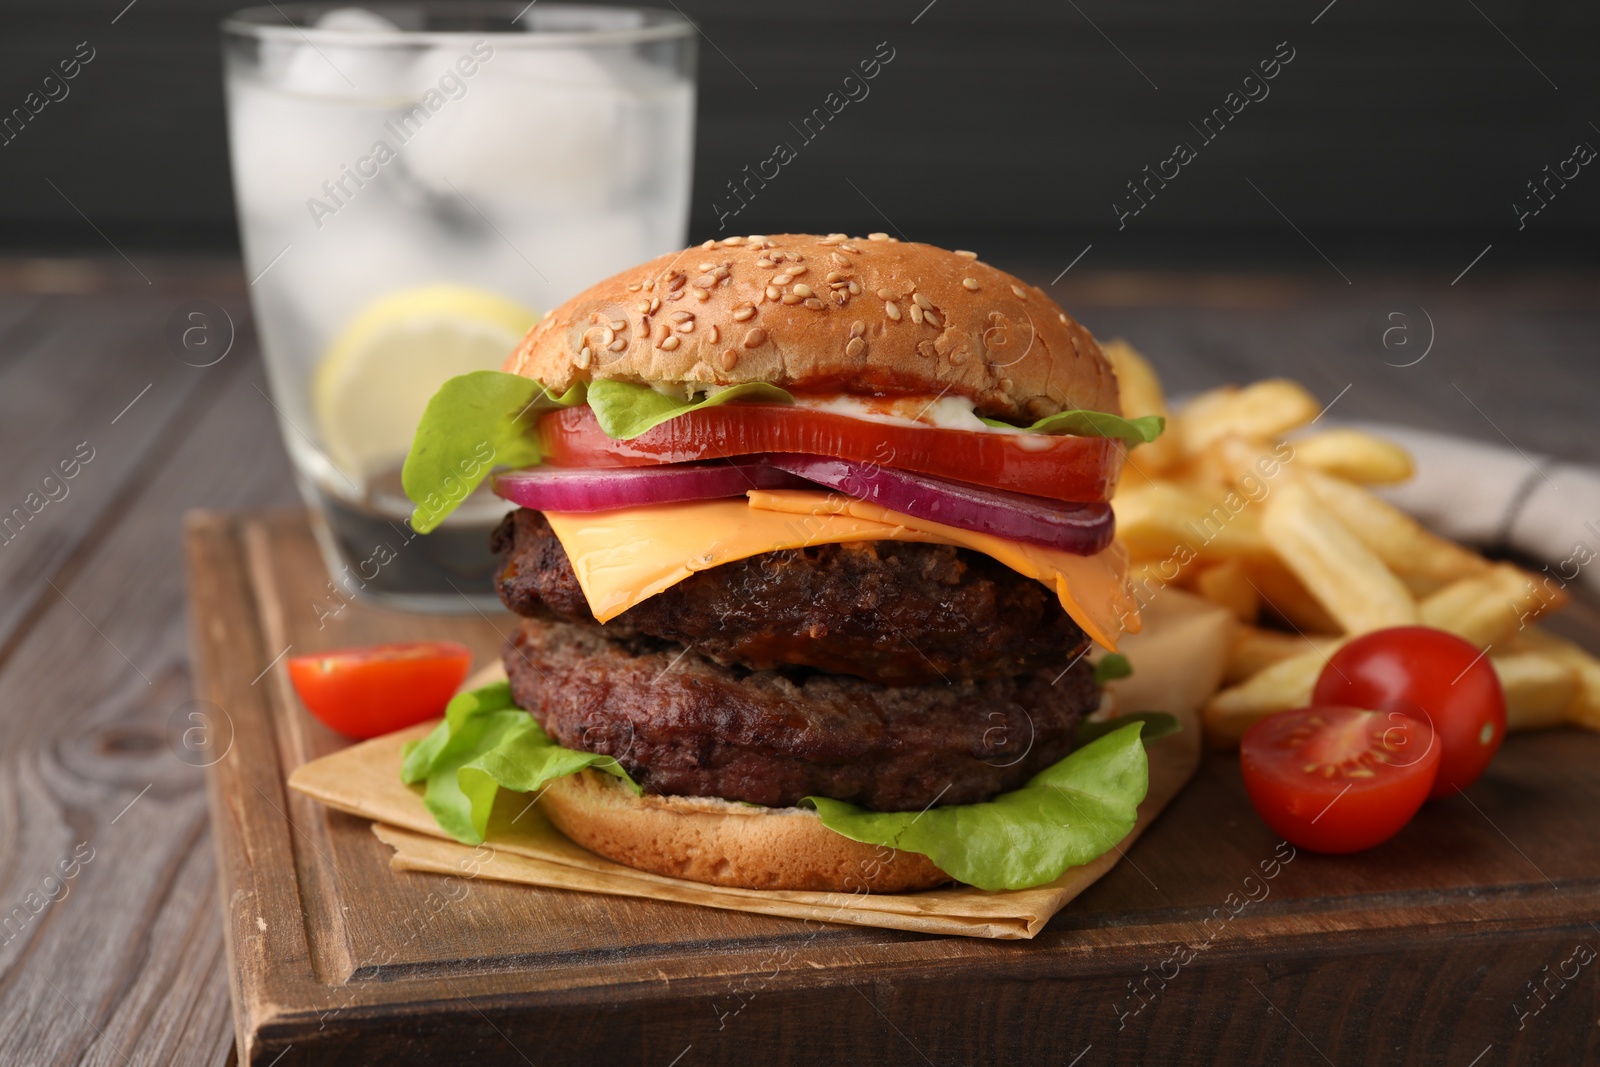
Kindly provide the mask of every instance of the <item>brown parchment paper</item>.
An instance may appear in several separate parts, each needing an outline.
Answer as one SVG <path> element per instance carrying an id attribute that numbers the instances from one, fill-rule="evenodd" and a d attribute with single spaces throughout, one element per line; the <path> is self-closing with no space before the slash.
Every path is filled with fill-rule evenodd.
<path id="1" fill-rule="evenodd" d="M 1110 684 L 1119 712 L 1162 710 L 1178 716 L 1185 729 L 1149 744 L 1149 790 L 1134 828 L 1119 845 L 1089 864 L 1070 869 L 1052 884 L 1025 890 L 991 892 L 960 886 L 900 894 L 862 894 L 724 888 L 656 875 L 611 862 L 572 843 L 544 819 L 534 797 L 502 790 L 491 817 L 484 847 L 472 848 L 445 836 L 423 805 L 421 788 L 404 786 L 399 777 L 402 744 L 431 730 L 432 723 L 367 741 L 297 768 L 288 785 L 336 809 L 374 820 L 376 836 L 396 850 L 392 862 L 396 869 L 482 877 L 547 887 L 666 900 L 781 916 L 936 933 L 1010 939 L 1033 937 L 1057 911 L 1117 863 L 1124 852 L 1192 777 L 1200 759 L 1199 708 L 1218 687 L 1236 628 L 1227 611 L 1174 589 L 1162 589 L 1145 611 L 1145 632 L 1126 638 L 1122 648 L 1134 666 L 1133 676 Z"/>

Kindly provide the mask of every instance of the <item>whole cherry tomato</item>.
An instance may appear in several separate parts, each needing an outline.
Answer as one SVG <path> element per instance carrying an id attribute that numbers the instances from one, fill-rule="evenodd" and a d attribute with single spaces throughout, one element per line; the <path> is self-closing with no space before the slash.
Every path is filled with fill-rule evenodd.
<path id="1" fill-rule="evenodd" d="M 1442 748 L 1440 768 L 1430 796 L 1436 799 L 1466 788 L 1481 775 L 1505 738 L 1506 720 L 1504 696 L 1497 674 L 1482 650 L 1458 636 L 1430 627 L 1408 626 L 1374 631 L 1352 640 L 1333 655 L 1317 681 L 1312 698 L 1313 704 L 1339 704 L 1380 711 L 1395 711 L 1430 721 Z"/>

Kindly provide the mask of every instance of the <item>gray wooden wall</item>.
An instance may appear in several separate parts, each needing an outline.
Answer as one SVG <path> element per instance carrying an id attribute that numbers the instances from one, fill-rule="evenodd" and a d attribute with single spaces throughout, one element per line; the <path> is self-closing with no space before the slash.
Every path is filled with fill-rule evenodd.
<path id="1" fill-rule="evenodd" d="M 1058 242 L 1067 258 L 1092 241 L 1097 263 L 1220 262 L 1263 256 L 1322 263 L 1286 218 L 1336 262 L 1461 262 L 1492 241 L 1498 265 L 1590 261 L 1600 220 L 1600 166 L 1586 166 L 1520 229 L 1513 204 L 1581 141 L 1600 147 L 1600 5 L 1591 0 L 1245 0 L 855 0 L 676 0 L 703 28 L 693 234 L 714 234 L 727 183 L 770 155 L 775 141 L 793 141 L 798 154 L 737 218 L 731 229 L 897 229 L 916 237 Z M 216 22 L 234 3 L 199 0 L 76 0 L 8 0 L 0 5 L 0 116 L 9 113 L 85 40 L 96 58 L 0 152 L 0 246 L 104 248 L 83 215 L 120 244 L 228 248 L 234 239 L 225 149 Z M 793 128 L 885 40 L 895 52 L 863 100 L 847 105 L 812 142 L 801 143 Z M 1219 106 L 1283 41 L 1295 56 L 1212 142 L 1190 128 Z M 1113 204 L 1187 138 L 1199 151 L 1122 229 Z"/>

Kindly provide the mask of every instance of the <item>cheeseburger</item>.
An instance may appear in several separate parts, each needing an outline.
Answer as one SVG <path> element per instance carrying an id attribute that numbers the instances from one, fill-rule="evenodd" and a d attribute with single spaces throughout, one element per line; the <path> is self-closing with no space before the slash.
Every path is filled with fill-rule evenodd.
<path id="1" fill-rule="evenodd" d="M 1139 627 L 1108 502 L 1127 449 L 1160 431 L 1156 420 L 1121 419 L 1116 378 L 1094 338 L 1040 290 L 965 253 L 887 238 L 792 234 L 725 238 L 650 261 L 599 284 L 545 315 L 498 371 L 453 378 L 430 403 L 404 474 L 424 532 L 486 478 L 516 508 L 494 534 L 500 599 L 520 618 L 503 656 L 509 687 L 473 698 L 408 758 L 407 780 L 420 781 L 447 764 L 460 781 L 538 791 L 540 811 L 568 837 L 599 855 L 653 873 L 746 888 L 911 890 L 957 879 L 990 888 L 1037 882 L 1109 849 L 1131 826 L 1145 778 L 1136 727 L 1116 758 L 1074 751 L 1102 696 L 1087 652 Z M 468 737 L 472 708 L 505 725 Z M 1015 873 L 1025 853 L 1043 874 Z M 1071 838 L 1081 821 L 1097 839 Z"/>

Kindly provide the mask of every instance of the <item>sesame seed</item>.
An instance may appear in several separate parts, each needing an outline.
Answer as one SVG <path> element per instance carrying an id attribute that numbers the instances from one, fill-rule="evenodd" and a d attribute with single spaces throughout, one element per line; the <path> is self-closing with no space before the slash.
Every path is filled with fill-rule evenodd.
<path id="1" fill-rule="evenodd" d="M 731 277 L 731 271 L 728 265 L 724 265 L 717 268 L 714 272 L 714 277 L 720 281 L 725 281 Z"/>
<path id="2" fill-rule="evenodd" d="M 706 273 L 697 278 L 693 284 L 701 288 L 708 289 L 712 288 L 718 279 L 714 273 L 708 268 Z"/>
<path id="3" fill-rule="evenodd" d="M 804 301 L 804 306 L 812 310 L 822 310 L 825 306 L 821 300 L 814 297 L 808 298 Z"/>
<path id="4" fill-rule="evenodd" d="M 743 347 L 751 349 L 758 347 L 766 342 L 766 331 L 758 327 L 752 329 L 747 332 L 743 339 Z"/>
<path id="5" fill-rule="evenodd" d="M 830 284 L 839 282 L 844 279 L 844 275 L 837 271 L 833 271 L 826 274 L 825 281 Z"/>
<path id="6" fill-rule="evenodd" d="M 800 303 L 802 297 L 792 292 L 781 295 L 781 302 L 786 305 L 792 305 Z"/>
<path id="7" fill-rule="evenodd" d="M 661 342 L 658 347 L 666 351 L 674 351 L 679 345 L 679 338 L 676 336 L 669 336 Z"/>
<path id="8" fill-rule="evenodd" d="M 693 313 L 684 310 L 680 310 L 672 313 L 670 317 L 675 322 L 682 322 L 694 317 Z"/>
<path id="9" fill-rule="evenodd" d="M 651 305 L 650 301 L 641 301 L 637 306 L 637 310 L 641 315 L 648 314 L 651 310 Z"/>
<path id="10" fill-rule="evenodd" d="M 627 339 L 619 338 L 607 346 L 607 350 L 613 352 L 620 352 L 625 350 L 628 346 Z"/>
<path id="11" fill-rule="evenodd" d="M 868 241 L 888 241 L 888 234 L 883 232 L 868 233 Z"/>
<path id="12" fill-rule="evenodd" d="M 716 264 L 706 262 L 708 263 L 702 263 L 698 265 L 697 269 L 703 272 L 709 272 L 715 269 Z"/>
<path id="13" fill-rule="evenodd" d="M 852 322 L 849 332 L 850 337 L 855 338 L 863 336 L 866 329 L 864 321 L 857 320 Z"/>
<path id="14" fill-rule="evenodd" d="M 804 283 L 800 283 L 793 286 L 793 293 L 797 296 L 803 298 L 809 297 L 813 295 L 812 289 Z"/>
<path id="15" fill-rule="evenodd" d="M 616 331 L 609 327 L 602 329 L 602 336 L 601 345 L 610 345 L 616 338 Z"/>
<path id="16" fill-rule="evenodd" d="M 711 295 L 707 289 L 696 286 L 692 288 L 695 299 L 699 301 L 707 301 Z"/>
<path id="17" fill-rule="evenodd" d="M 667 280 L 669 290 L 675 291 L 681 288 L 687 280 L 685 274 L 678 272 L 674 272 Z"/>
<path id="18" fill-rule="evenodd" d="M 710 344 L 715 344 L 719 341 L 720 333 L 718 326 L 714 324 L 708 327 L 708 339 Z"/>
<path id="19" fill-rule="evenodd" d="M 942 328 L 942 321 L 936 311 L 930 310 L 924 313 L 924 317 L 927 323 L 937 328 Z"/>
<path id="20" fill-rule="evenodd" d="M 660 297 L 652 297 L 649 307 L 649 312 L 652 313 L 659 311 L 661 304 Z"/>
<path id="21" fill-rule="evenodd" d="M 702 250 L 708 250 L 713 248 L 717 245 L 715 239 L 709 239 L 700 246 Z"/>
<path id="22" fill-rule="evenodd" d="M 901 321 L 901 313 L 898 305 L 892 301 L 888 301 L 885 306 L 886 315 L 893 321 Z"/>
<path id="23" fill-rule="evenodd" d="M 619 320 L 611 320 L 609 324 L 612 329 L 619 331 L 625 329 L 627 324 L 625 320 L 617 319 Z"/>
<path id="24" fill-rule="evenodd" d="M 1067 324 L 1069 320 L 1065 313 L 1061 313 L 1057 315 L 1059 320 L 1062 324 Z"/>
<path id="25" fill-rule="evenodd" d="M 860 253 L 860 249 L 854 245 L 846 243 L 842 243 L 839 247 L 845 251 L 858 254 Z"/>
<path id="26" fill-rule="evenodd" d="M 854 280 L 850 280 L 847 287 L 848 291 L 851 295 L 859 295 L 862 290 L 858 282 Z"/>
<path id="27" fill-rule="evenodd" d="M 775 301 L 779 299 L 781 295 L 780 291 L 773 285 L 768 285 L 765 290 L 765 294 L 767 299 Z"/>
<path id="28" fill-rule="evenodd" d="M 632 292 L 639 292 L 642 287 L 640 283 L 633 283 L 627 286 L 627 291 Z"/>
<path id="29" fill-rule="evenodd" d="M 669 327 L 664 323 L 656 325 L 654 336 L 654 340 L 658 345 L 669 337 L 671 332 Z"/>
<path id="30" fill-rule="evenodd" d="M 866 346 L 865 342 L 859 337 L 853 337 L 847 344 L 845 349 L 846 355 L 852 358 L 858 358 L 865 352 Z"/>
<path id="31" fill-rule="evenodd" d="M 932 310 L 934 306 L 930 300 L 923 293 L 914 293 L 912 299 L 916 305 L 925 311 Z"/>
<path id="32" fill-rule="evenodd" d="M 750 235 L 746 240 L 752 244 L 761 245 L 765 244 L 767 240 L 766 235 Z M 730 238 L 729 240 L 737 243 L 736 239 Z M 766 246 L 771 248 L 771 245 Z"/>
<path id="33" fill-rule="evenodd" d="M 841 307 L 846 306 L 849 300 L 849 295 L 847 291 L 843 290 L 838 290 L 831 293 L 831 298 L 834 303 Z"/>
<path id="34" fill-rule="evenodd" d="M 590 364 L 591 358 L 591 350 L 588 346 L 584 346 L 580 350 L 577 357 L 577 363 L 580 369 L 587 369 Z"/>
<path id="35" fill-rule="evenodd" d="M 776 262 L 764 256 L 762 258 L 758 259 L 756 265 L 762 268 L 769 269 L 776 266 Z"/>
<path id="36" fill-rule="evenodd" d="M 797 263 L 804 257 L 797 255 L 793 258 L 798 262 L 788 270 L 789 274 L 797 277 L 807 272 L 808 268 L 802 264 Z"/>
<path id="37" fill-rule="evenodd" d="M 789 284 L 792 280 L 792 275 L 786 272 L 775 275 L 771 280 L 771 284 L 780 286 Z"/>
<path id="38" fill-rule="evenodd" d="M 979 284 L 976 279 L 969 277 L 962 279 L 962 285 L 970 291 L 977 291 L 979 288 Z"/>
<path id="39" fill-rule="evenodd" d="M 721 353 L 720 364 L 723 371 L 728 372 L 732 371 L 737 364 L 739 359 L 738 353 L 733 349 L 726 349 Z"/>
<path id="40" fill-rule="evenodd" d="M 1026 292 L 1019 286 L 1013 284 L 1010 288 L 1013 293 L 1020 299 L 1026 299 Z"/>
<path id="41" fill-rule="evenodd" d="M 735 247 L 744 243 L 745 238 L 735 235 L 722 240 L 722 245 L 729 247 Z"/>
<path id="42" fill-rule="evenodd" d="M 977 253 L 972 251 L 957 249 L 954 253 L 961 257 L 974 260 L 978 258 Z"/>
<path id="43" fill-rule="evenodd" d="M 849 266 L 850 261 L 847 257 L 837 252 L 832 252 L 829 256 L 833 262 L 841 266 Z"/>
<path id="44" fill-rule="evenodd" d="M 679 324 L 676 328 L 678 332 L 686 334 L 693 332 L 696 324 L 692 318 Z"/>
<path id="45" fill-rule="evenodd" d="M 913 303 L 909 309 L 910 315 L 913 322 L 920 325 L 923 321 L 924 315 L 923 309 L 920 305 Z"/>
<path id="46" fill-rule="evenodd" d="M 756 309 L 751 305 L 745 304 L 735 308 L 732 314 L 732 318 L 736 321 L 741 322 L 746 321 L 754 317 L 756 313 Z"/>

